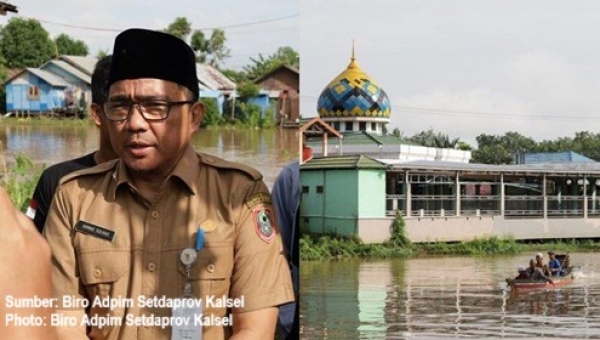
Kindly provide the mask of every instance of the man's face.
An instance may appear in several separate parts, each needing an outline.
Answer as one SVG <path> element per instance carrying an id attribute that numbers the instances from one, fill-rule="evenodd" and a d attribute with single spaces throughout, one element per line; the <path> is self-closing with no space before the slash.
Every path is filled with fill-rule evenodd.
<path id="1" fill-rule="evenodd" d="M 130 170 L 140 175 L 145 175 L 153 177 L 163 177 L 169 174 L 187 147 L 193 134 L 198 130 L 204 111 L 202 104 L 175 105 L 171 106 L 169 117 L 161 121 L 146 121 L 140 111 L 138 105 L 134 105 L 128 118 L 124 121 L 110 121 L 109 129 L 112 146 Z M 118 81 L 111 85 L 109 92 L 109 102 L 133 102 L 149 100 L 173 102 L 190 100 L 191 94 L 184 88 L 172 82 L 156 79 L 142 78 L 144 79 L 124 80 Z"/>

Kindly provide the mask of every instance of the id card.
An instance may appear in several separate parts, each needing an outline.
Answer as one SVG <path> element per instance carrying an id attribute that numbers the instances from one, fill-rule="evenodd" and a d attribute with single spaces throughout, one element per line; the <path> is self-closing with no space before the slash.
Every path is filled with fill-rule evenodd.
<path id="1" fill-rule="evenodd" d="M 202 322 L 197 321 L 202 319 L 202 313 L 203 311 L 201 303 L 194 303 L 194 299 L 184 298 L 178 298 L 175 305 L 172 309 L 172 331 L 171 340 L 202 340 Z M 177 305 L 181 305 L 178 308 Z"/>

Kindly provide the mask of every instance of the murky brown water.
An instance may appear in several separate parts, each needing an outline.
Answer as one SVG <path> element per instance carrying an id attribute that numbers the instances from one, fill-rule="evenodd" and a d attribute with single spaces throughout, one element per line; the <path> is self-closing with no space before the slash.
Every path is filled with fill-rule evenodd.
<path id="1" fill-rule="evenodd" d="M 538 290 L 511 294 L 506 288 L 505 277 L 516 275 L 516 268 L 527 263 L 531 256 L 524 255 L 494 258 L 448 257 L 443 258 L 376 261 L 301 262 L 301 339 L 402 339 L 495 338 L 559 338 L 600 339 L 600 253 L 572 254 L 573 264 L 582 266 L 582 272 L 572 285 L 554 290 Z"/>
<path id="2" fill-rule="evenodd" d="M 298 135 L 297 130 L 285 129 L 260 130 L 250 129 L 238 129 L 234 130 L 200 130 L 193 139 L 193 144 L 196 150 L 210 154 L 233 161 L 247 164 L 261 171 L 265 177 L 265 181 L 270 188 L 281 168 L 296 157 L 298 145 Z M 0 125 L 0 141 L 8 153 L 23 153 L 38 163 L 43 163 L 49 165 L 62 161 L 78 157 L 97 149 L 98 143 L 98 132 L 94 126 L 81 127 L 51 126 L 16 126 Z"/>

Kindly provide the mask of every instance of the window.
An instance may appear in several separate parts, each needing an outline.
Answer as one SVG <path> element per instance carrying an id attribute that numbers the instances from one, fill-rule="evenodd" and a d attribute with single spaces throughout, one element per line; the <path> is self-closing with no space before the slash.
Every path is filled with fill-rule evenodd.
<path id="1" fill-rule="evenodd" d="M 366 122 L 359 122 L 359 130 L 362 131 L 366 131 Z"/>
<path id="2" fill-rule="evenodd" d="M 27 99 L 30 100 L 39 100 L 40 93 L 39 92 L 39 87 L 35 86 L 30 86 L 28 89 L 28 94 Z"/>
<path id="3" fill-rule="evenodd" d="M 348 131 L 352 131 L 353 129 L 353 122 L 346 122 L 345 125 L 345 130 Z"/>
<path id="4" fill-rule="evenodd" d="M 324 191 L 324 187 L 322 186 L 317 186 L 316 188 L 316 192 L 319 193 L 323 193 Z"/>
<path id="5" fill-rule="evenodd" d="M 340 129 L 340 122 L 335 122 L 332 124 L 334 124 L 333 126 L 335 130 L 339 131 Z"/>
<path id="6" fill-rule="evenodd" d="M 376 123 L 372 122 L 371 125 L 371 131 L 377 131 L 377 127 Z"/>
<path id="7" fill-rule="evenodd" d="M 309 187 L 307 186 L 302 186 L 302 193 L 304 194 L 308 194 L 309 192 Z"/>

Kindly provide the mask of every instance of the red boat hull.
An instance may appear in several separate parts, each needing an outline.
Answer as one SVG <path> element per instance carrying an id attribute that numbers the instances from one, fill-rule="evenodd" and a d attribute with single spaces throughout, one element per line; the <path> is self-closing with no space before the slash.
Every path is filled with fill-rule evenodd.
<path id="1" fill-rule="evenodd" d="M 507 277 L 506 281 L 511 287 L 513 289 L 552 289 L 568 285 L 573 282 L 573 277 L 570 275 L 565 277 L 559 278 L 553 278 L 554 284 L 544 281 L 540 281 L 520 280 L 508 278 Z"/>

